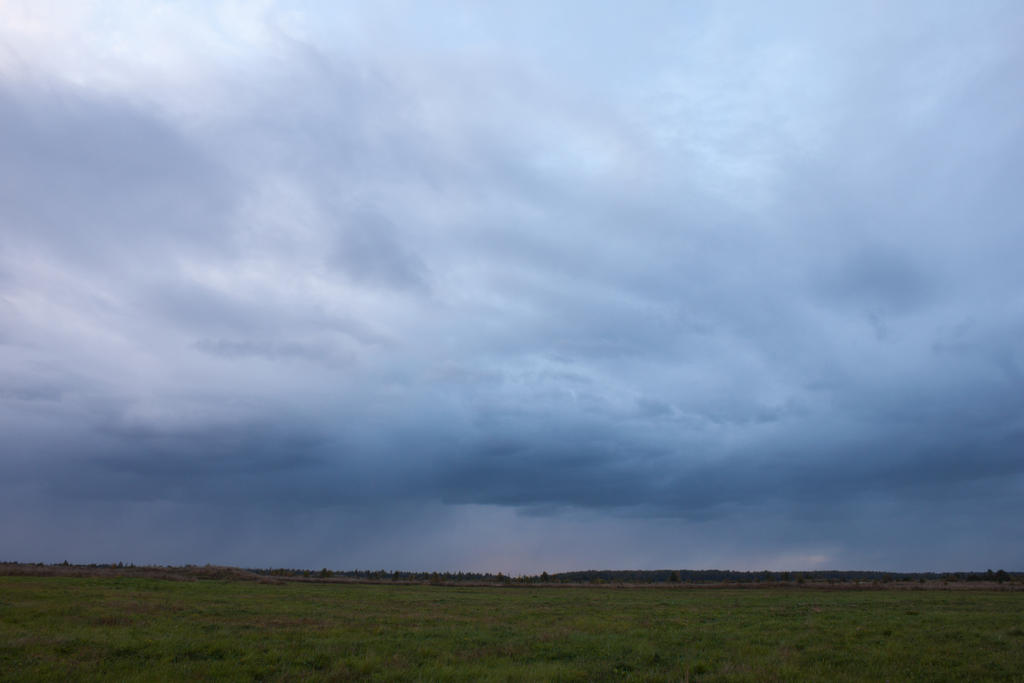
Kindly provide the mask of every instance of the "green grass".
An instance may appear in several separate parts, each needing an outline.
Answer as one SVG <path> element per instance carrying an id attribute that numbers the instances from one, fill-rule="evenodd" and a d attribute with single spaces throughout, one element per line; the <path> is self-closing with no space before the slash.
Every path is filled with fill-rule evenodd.
<path id="1" fill-rule="evenodd" d="M 619 589 L 611 588 L 502 588 L 234 582 L 34 577 L 0 577 L 0 680 L 341 680 L 360 678 L 391 680 L 825 680 L 1024 680 L 1024 592 Z"/>

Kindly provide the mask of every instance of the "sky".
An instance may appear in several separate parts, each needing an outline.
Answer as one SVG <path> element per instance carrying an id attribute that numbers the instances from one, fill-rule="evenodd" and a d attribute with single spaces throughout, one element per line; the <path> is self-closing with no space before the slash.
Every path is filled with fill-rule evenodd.
<path id="1" fill-rule="evenodd" d="M 530 572 L 609 568 L 1024 570 L 1024 141 L 1024 6 L 1017 2 L 440 2 L 0 0 L 0 560 Z"/>

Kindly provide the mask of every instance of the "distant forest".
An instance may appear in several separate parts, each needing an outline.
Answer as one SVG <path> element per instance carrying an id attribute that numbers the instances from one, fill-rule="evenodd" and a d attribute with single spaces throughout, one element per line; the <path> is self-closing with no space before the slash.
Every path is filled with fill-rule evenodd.
<path id="1" fill-rule="evenodd" d="M 451 583 L 570 584 L 635 584 L 684 583 L 688 584 L 759 583 L 836 583 L 869 582 L 873 583 L 946 581 L 951 582 L 991 582 L 1024 581 L 1024 574 L 989 570 L 982 572 L 900 572 L 831 570 L 821 571 L 777 571 L 687 570 L 591 570 L 531 575 L 512 576 L 501 573 L 455 572 L 418 572 L 375 570 L 334 571 L 325 568 L 321 570 L 277 569 L 248 569 L 257 574 L 283 577 L 326 578 L 342 578 L 367 581 L 393 581 Z"/>
<path id="2" fill-rule="evenodd" d="M 695 585 L 718 586 L 794 585 L 863 584 L 874 585 L 919 583 L 928 585 L 977 582 L 1005 584 L 1024 584 L 1024 572 L 1008 572 L 1002 569 L 972 572 L 896 572 L 837 570 L 815 571 L 753 571 L 666 569 L 660 570 L 593 570 L 513 576 L 502 573 L 460 572 L 425 572 L 374 570 L 349 570 L 278 568 L 240 568 L 211 565 L 158 566 L 119 562 L 108 564 L 73 564 L 66 562 L 52 564 L 8 562 L 0 562 L 0 575 L 106 576 L 166 578 L 180 580 L 214 579 L 235 580 L 256 580 L 273 583 L 283 580 L 304 581 L 338 581 L 380 583 L 384 582 L 483 585 L 601 585 Z"/>

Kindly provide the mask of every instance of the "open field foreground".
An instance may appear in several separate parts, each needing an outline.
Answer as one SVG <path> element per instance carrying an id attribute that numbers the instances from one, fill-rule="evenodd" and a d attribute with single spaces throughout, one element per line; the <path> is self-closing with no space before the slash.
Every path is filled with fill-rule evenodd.
<path id="1" fill-rule="evenodd" d="M 968 591 L 825 591 L 809 589 L 718 590 L 591 588 L 520 588 L 204 581 L 189 582 L 128 578 L 0 577 L 0 680 L 169 680 L 180 679 L 273 680 L 415 679 L 496 680 L 1024 680 L 1024 592 Z"/>

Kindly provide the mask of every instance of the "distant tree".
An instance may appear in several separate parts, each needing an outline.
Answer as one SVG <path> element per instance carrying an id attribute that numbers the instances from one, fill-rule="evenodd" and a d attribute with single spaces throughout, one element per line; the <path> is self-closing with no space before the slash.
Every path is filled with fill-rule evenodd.
<path id="1" fill-rule="evenodd" d="M 681 578 L 678 570 L 673 570 L 670 575 L 669 582 L 675 583 L 679 583 L 681 580 Z"/>
<path id="2" fill-rule="evenodd" d="M 550 578 L 549 574 L 545 571 L 543 571 L 540 578 L 542 582 L 547 582 L 551 579 Z"/>

